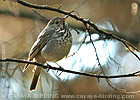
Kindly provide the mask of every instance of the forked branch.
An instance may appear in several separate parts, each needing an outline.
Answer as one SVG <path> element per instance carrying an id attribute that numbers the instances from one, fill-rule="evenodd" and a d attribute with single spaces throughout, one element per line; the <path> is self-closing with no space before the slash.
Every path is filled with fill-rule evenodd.
<path id="1" fill-rule="evenodd" d="M 58 8 L 51 7 L 47 5 L 38 5 L 26 2 L 26 1 L 21 0 L 17 0 L 16 2 L 24 6 L 31 8 L 44 10 L 48 10 L 53 11 L 66 15 L 68 15 L 72 18 L 76 19 L 78 21 L 82 22 L 84 25 L 85 23 L 89 25 L 94 29 L 97 31 L 98 31 L 98 33 L 109 37 L 113 39 L 115 39 L 123 43 L 130 52 L 135 55 L 135 56 L 140 62 L 140 57 L 130 48 L 132 48 L 137 51 L 140 52 L 140 50 L 133 45 L 127 41 L 115 35 L 109 33 L 97 27 L 91 20 L 82 18 L 82 17 L 77 16 L 71 13 L 72 11 L 73 13 L 73 10 L 69 12 L 67 11 L 61 10 L 60 7 Z"/>

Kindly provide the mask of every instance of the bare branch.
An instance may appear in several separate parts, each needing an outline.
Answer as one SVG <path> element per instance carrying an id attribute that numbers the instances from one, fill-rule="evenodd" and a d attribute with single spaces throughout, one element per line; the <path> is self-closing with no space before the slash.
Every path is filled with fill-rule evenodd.
<path id="1" fill-rule="evenodd" d="M 44 16 L 40 14 L 36 11 L 33 9 L 33 13 L 34 12 L 39 16 L 46 21 L 48 21 L 48 19 Z"/>
<path id="2" fill-rule="evenodd" d="M 48 64 L 47 65 L 43 65 L 39 63 L 35 62 L 28 61 L 20 59 L 17 59 L 8 58 L 4 59 L 0 59 L 0 62 L 15 62 L 19 63 L 30 64 L 40 66 L 45 69 L 49 69 L 48 68 L 53 70 L 57 70 L 69 73 L 74 74 L 82 75 L 87 76 L 98 78 L 115 78 L 130 77 L 139 77 L 140 75 L 140 71 L 135 72 L 130 74 L 118 75 L 110 76 L 106 76 L 102 75 L 104 76 L 95 74 L 84 73 L 75 71 L 73 71 L 60 68 L 54 67 Z"/>
<path id="3" fill-rule="evenodd" d="M 22 5 L 27 7 L 36 9 L 49 10 L 53 11 L 66 15 L 68 15 L 73 18 L 77 20 L 78 21 L 84 22 L 82 23 L 85 24 L 85 23 L 88 24 L 94 29 L 100 33 L 98 34 L 100 34 L 110 37 L 119 41 L 123 43 L 126 47 L 126 49 L 127 47 L 129 51 L 136 56 L 136 57 L 140 62 L 140 58 L 131 48 L 130 50 L 129 46 L 133 48 L 135 50 L 139 52 L 140 52 L 140 50 L 133 45 L 127 41 L 123 39 L 118 37 L 118 36 L 111 34 L 97 27 L 94 23 L 89 20 L 87 20 L 81 17 L 77 16 L 73 14 L 72 15 L 73 10 L 70 12 L 62 10 L 57 8 L 51 7 L 47 5 L 38 5 L 26 2 L 22 0 L 19 0 L 15 1 Z"/>
<path id="4" fill-rule="evenodd" d="M 85 24 L 86 30 L 87 30 L 89 34 L 90 40 L 94 48 L 96 56 L 98 63 L 99 67 L 100 65 L 101 71 L 103 71 L 98 75 L 100 76 L 101 73 L 103 73 L 104 76 L 106 76 L 106 73 L 105 73 L 103 68 L 100 62 L 97 52 L 96 48 L 93 41 L 92 40 L 92 39 L 90 31 L 90 25 L 88 29 L 87 24 Z M 110 87 L 114 89 L 119 92 L 125 92 L 125 90 L 124 89 L 120 89 L 118 88 L 114 85 L 112 83 L 107 77 L 106 80 L 106 81 Z M 98 82 L 99 80 L 99 79 L 98 77 Z"/>
<path id="5" fill-rule="evenodd" d="M 121 89 L 119 89 L 113 85 L 112 84 L 110 80 L 108 79 L 110 78 L 114 78 L 131 77 L 139 77 L 140 75 L 140 71 L 135 72 L 130 74 L 118 75 L 111 76 L 107 76 L 104 71 L 103 68 L 100 63 L 99 58 L 97 53 L 96 48 L 92 40 L 90 31 L 90 27 L 91 27 L 97 31 L 98 31 L 98 34 L 103 35 L 112 39 L 115 39 L 119 41 L 124 44 L 127 49 L 128 47 L 128 49 L 140 62 L 140 57 L 130 48 L 132 48 L 137 51 L 140 52 L 140 50 L 127 41 L 113 34 L 110 34 L 110 33 L 103 30 L 99 28 L 89 19 L 88 20 L 81 17 L 77 16 L 73 14 L 72 13 L 72 12 L 76 12 L 75 9 L 77 9 L 76 7 L 74 10 L 70 11 L 70 12 L 59 9 L 61 8 L 61 6 L 57 8 L 51 7 L 47 5 L 38 5 L 26 2 L 27 1 L 19 0 L 14 1 L 16 2 L 27 7 L 37 9 L 48 10 L 57 12 L 65 15 L 69 15 L 72 18 L 83 23 L 85 26 L 87 31 L 88 31 L 90 39 L 90 41 L 92 44 L 94 48 L 96 55 L 98 63 L 102 71 L 103 75 L 99 75 L 95 74 L 85 73 L 74 71 L 64 69 L 60 68 L 54 67 L 48 64 L 47 65 L 43 65 L 39 63 L 35 62 L 33 62 L 17 59 L 0 59 L 0 62 L 11 62 L 26 63 L 35 65 L 43 67 L 44 69 L 48 69 L 48 68 L 53 70 L 57 70 L 69 73 L 81 75 L 88 76 L 96 78 L 105 78 L 107 82 L 111 87 L 120 92 L 126 92 L 125 90 Z M 86 41 L 84 40 L 83 40 L 82 44 Z M 89 28 L 87 27 L 88 25 L 89 27 Z"/>

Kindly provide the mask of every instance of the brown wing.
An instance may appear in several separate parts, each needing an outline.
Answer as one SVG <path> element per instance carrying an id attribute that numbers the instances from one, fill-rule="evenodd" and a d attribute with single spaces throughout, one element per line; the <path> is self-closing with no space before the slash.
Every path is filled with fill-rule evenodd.
<path id="1" fill-rule="evenodd" d="M 44 29 L 40 34 L 39 36 L 33 45 L 31 49 L 29 54 L 28 61 L 32 61 L 33 59 L 41 50 L 47 43 L 51 38 L 55 32 L 54 29 Z M 26 70 L 29 64 L 26 64 L 23 70 L 23 72 Z"/>
<path id="2" fill-rule="evenodd" d="M 42 31 L 36 41 L 33 45 L 31 49 L 29 54 L 29 58 L 28 58 L 30 61 L 33 60 L 33 59 L 40 51 L 47 43 L 51 38 L 52 36 L 55 32 L 54 30 L 50 29 L 48 30 Z"/>

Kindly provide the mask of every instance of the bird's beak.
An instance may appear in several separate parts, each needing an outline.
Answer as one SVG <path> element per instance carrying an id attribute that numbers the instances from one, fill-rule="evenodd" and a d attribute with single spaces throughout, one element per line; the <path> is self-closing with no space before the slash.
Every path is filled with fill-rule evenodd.
<path id="1" fill-rule="evenodd" d="M 65 25 L 65 20 L 70 16 L 68 15 L 67 15 L 62 18 L 63 28 Z"/>
<path id="2" fill-rule="evenodd" d="M 70 15 L 67 15 L 63 17 L 64 22 L 69 16 Z"/>

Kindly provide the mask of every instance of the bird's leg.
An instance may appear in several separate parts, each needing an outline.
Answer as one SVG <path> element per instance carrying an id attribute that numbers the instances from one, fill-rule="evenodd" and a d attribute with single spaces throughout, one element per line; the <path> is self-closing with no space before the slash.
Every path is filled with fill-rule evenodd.
<path id="1" fill-rule="evenodd" d="M 48 72 L 50 70 L 49 66 L 46 70 Z M 48 65 L 47 62 L 46 64 Z"/>
<path id="2" fill-rule="evenodd" d="M 64 68 L 63 68 L 58 64 L 56 63 L 60 69 L 64 70 Z M 59 77 L 63 71 L 58 75 Z M 56 73 L 57 75 L 58 71 L 58 69 Z"/>

